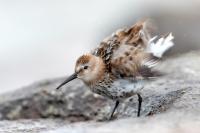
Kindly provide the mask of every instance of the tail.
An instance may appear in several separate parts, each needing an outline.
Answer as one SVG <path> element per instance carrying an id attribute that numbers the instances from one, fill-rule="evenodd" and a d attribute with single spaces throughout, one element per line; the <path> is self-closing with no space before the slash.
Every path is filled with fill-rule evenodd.
<path id="1" fill-rule="evenodd" d="M 157 36 L 154 37 L 150 39 L 148 44 L 147 51 L 147 52 L 151 53 L 156 57 L 161 58 L 166 51 L 170 49 L 170 48 L 174 46 L 173 40 L 174 38 L 170 32 L 169 34 L 168 34 L 165 36 L 161 38 L 157 39 Z"/>

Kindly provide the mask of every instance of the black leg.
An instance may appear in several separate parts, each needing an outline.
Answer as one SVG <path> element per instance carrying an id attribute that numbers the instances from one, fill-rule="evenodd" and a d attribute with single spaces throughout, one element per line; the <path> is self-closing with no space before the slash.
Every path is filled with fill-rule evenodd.
<path id="1" fill-rule="evenodd" d="M 139 93 L 138 95 L 137 93 L 138 99 L 138 108 L 137 117 L 141 116 L 140 115 L 141 108 L 142 102 L 142 98 Z"/>
<path id="2" fill-rule="evenodd" d="M 115 111 L 117 108 L 119 104 L 119 101 L 117 100 L 111 114 L 109 120 L 111 120 Z"/>

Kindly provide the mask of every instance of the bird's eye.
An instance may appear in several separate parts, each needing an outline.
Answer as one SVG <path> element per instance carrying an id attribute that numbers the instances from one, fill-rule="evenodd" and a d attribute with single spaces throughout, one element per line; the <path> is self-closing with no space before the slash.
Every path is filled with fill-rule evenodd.
<path id="1" fill-rule="evenodd" d="M 88 69 L 88 66 L 84 66 L 84 69 Z"/>

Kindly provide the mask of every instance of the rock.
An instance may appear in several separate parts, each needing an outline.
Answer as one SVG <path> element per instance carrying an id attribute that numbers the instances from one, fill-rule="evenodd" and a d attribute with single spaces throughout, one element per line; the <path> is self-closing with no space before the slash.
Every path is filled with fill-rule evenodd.
<path id="1" fill-rule="evenodd" d="M 104 99 L 94 95 L 91 93 L 78 81 L 73 82 L 73 83 L 65 88 L 61 91 L 56 91 L 55 88 L 62 80 L 62 79 L 58 80 L 45 81 L 41 83 L 32 85 L 24 88 L 16 92 L 1 97 L 0 108 L 0 113 L 1 119 L 5 119 L 12 120 L 24 118 L 26 119 L 29 118 L 68 118 L 68 120 L 73 121 L 88 120 L 92 119 L 91 116 L 92 113 L 96 113 L 94 111 L 95 106 L 104 106 Z"/>
<path id="2" fill-rule="evenodd" d="M 65 79 L 63 78 L 43 81 L 20 89 L 15 92 L 3 95 L 0 98 L 0 120 L 17 120 L 10 122 L 15 124 L 22 121 L 17 119 L 59 118 L 63 118 L 65 123 L 71 122 L 88 121 L 86 122 L 71 124 L 67 124 L 67 127 L 59 124 L 55 121 L 60 129 L 56 132 L 64 131 L 67 133 L 73 128 L 75 133 L 81 133 L 85 131 L 92 132 L 102 132 L 104 129 L 109 132 L 113 131 L 118 132 L 122 132 L 128 133 L 133 131 L 152 132 L 163 128 L 166 132 L 191 131 L 194 127 L 199 129 L 199 125 L 200 99 L 200 52 L 198 51 L 186 54 L 172 57 L 160 64 L 159 69 L 165 72 L 167 74 L 161 78 L 148 83 L 142 91 L 141 93 L 143 98 L 142 110 L 140 119 L 136 117 L 137 107 L 138 102 L 136 95 L 128 99 L 121 104 L 115 116 L 115 121 L 109 123 L 106 121 L 114 104 L 114 102 L 92 93 L 85 87 L 81 81 L 77 80 L 70 83 L 58 91 L 54 89 Z M 47 121 L 44 125 L 49 125 L 51 126 L 53 130 L 58 127 L 48 123 L 48 119 L 44 119 Z M 51 130 L 46 126 L 45 131 Z M 94 121 L 105 121 L 100 123 Z M 132 118 L 130 119 L 122 120 L 125 118 Z M 24 126 L 27 124 L 24 121 Z M 32 120 L 34 124 L 36 122 Z"/>
<path id="3" fill-rule="evenodd" d="M 108 123 L 92 123 L 94 122 L 86 123 L 81 123 L 69 124 L 68 126 L 64 126 L 58 129 L 50 130 L 49 129 L 48 133 L 135 133 L 133 132 L 142 133 L 199 133 L 200 129 L 200 120 L 199 113 L 194 113 L 197 115 L 191 115 L 181 112 L 170 112 L 152 117 L 141 118 L 123 119 L 115 121 Z M 41 133 L 45 133 L 48 131 L 44 131 Z"/>
<path id="4" fill-rule="evenodd" d="M 55 129 L 63 126 L 67 124 L 68 124 L 68 122 L 61 120 L 50 119 L 46 120 L 38 119 L 32 120 L 33 119 L 29 120 L 21 120 L 7 121 L 9 120 L 0 121 L 0 133 L 36 133 L 44 131 L 52 130 L 56 130 Z"/>

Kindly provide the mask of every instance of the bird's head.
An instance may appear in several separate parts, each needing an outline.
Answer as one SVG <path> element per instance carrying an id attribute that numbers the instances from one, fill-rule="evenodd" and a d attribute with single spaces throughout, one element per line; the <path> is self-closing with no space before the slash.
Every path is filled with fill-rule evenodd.
<path id="1" fill-rule="evenodd" d="M 101 78 L 103 76 L 105 69 L 105 65 L 102 59 L 99 57 L 90 54 L 86 54 L 79 57 L 76 62 L 75 69 L 75 73 L 70 76 L 60 85 L 56 88 L 58 89 L 67 83 L 77 78 L 82 80 L 84 83 L 88 84 L 92 83 L 97 80 Z"/>

